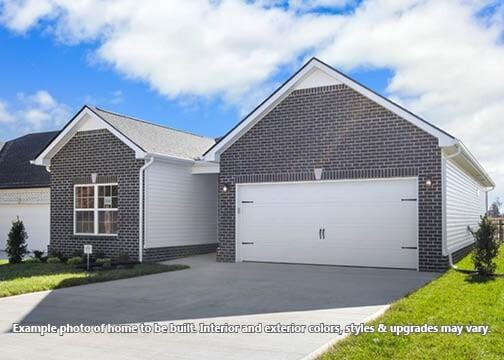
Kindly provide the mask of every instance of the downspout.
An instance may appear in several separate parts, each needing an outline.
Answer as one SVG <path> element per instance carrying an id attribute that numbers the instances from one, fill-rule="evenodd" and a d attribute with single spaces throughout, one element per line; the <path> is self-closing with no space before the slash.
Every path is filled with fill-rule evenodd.
<path id="1" fill-rule="evenodd" d="M 144 205 L 143 207 L 144 201 L 144 172 L 154 161 L 154 157 L 152 157 L 139 169 L 139 262 L 143 262 L 143 250 L 144 246 L 143 246 L 144 218 Z"/>
<path id="2" fill-rule="evenodd" d="M 458 269 L 458 267 L 454 265 L 453 260 L 452 253 L 448 251 L 447 240 L 447 233 L 445 236 L 445 241 L 443 241 L 443 246 L 446 253 L 448 254 L 449 264 L 451 268 Z M 448 156 L 445 157 L 445 161 L 451 159 L 460 155 L 462 151 L 462 147 L 460 145 L 456 144 L 455 145 L 456 149 L 457 147 L 457 152 Z M 445 201 L 444 207 L 445 207 L 444 211 L 446 211 L 446 203 Z M 446 189 L 443 190 L 446 191 Z M 446 232 L 446 227 L 445 230 Z"/>
<path id="3" fill-rule="evenodd" d="M 486 208 L 486 213 L 488 216 L 489 212 L 489 200 L 488 193 L 494 190 L 495 189 L 495 185 L 493 186 L 486 189 L 488 190 L 485 190 L 485 194 Z"/>

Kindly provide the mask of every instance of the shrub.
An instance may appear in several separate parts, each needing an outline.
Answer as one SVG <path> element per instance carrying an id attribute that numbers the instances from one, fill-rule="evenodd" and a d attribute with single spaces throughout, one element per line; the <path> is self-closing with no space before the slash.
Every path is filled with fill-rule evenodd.
<path id="1" fill-rule="evenodd" d="M 475 246 L 472 255 L 472 259 L 475 268 L 478 273 L 483 276 L 489 276 L 495 273 L 496 267 L 494 260 L 498 254 L 499 244 L 496 234 L 497 228 L 489 219 L 486 215 L 481 218 L 478 231 L 471 231 L 475 239 Z"/>
<path id="2" fill-rule="evenodd" d="M 125 263 L 129 262 L 129 254 L 127 253 L 121 253 L 121 254 L 113 258 L 112 261 L 115 263 Z"/>
<path id="3" fill-rule="evenodd" d="M 110 268 L 111 266 L 111 259 L 109 258 L 98 258 L 96 261 L 97 264 L 101 264 L 102 266 L 102 268 Z"/>
<path id="4" fill-rule="evenodd" d="M 65 263 L 68 259 L 68 257 L 63 255 L 61 252 L 55 252 L 54 254 L 53 252 L 49 258 L 51 257 L 55 257 L 59 259 L 61 263 L 62 262 Z"/>
<path id="5" fill-rule="evenodd" d="M 17 219 L 12 222 L 12 226 L 10 231 L 8 235 L 7 245 L 5 249 L 10 263 L 20 263 L 27 254 L 28 252 L 26 242 L 28 235 L 26 231 L 22 219 L 21 221 L 18 216 Z"/>
<path id="6" fill-rule="evenodd" d="M 83 257 L 84 255 L 84 254 L 83 250 L 76 250 L 72 253 L 72 257 Z"/>
<path id="7" fill-rule="evenodd" d="M 34 258 L 30 258 L 26 260 L 24 260 L 24 263 L 31 264 L 37 263 L 41 263 L 42 262 L 39 258 L 33 257 Z"/>
<path id="8" fill-rule="evenodd" d="M 67 264 L 72 265 L 78 265 L 82 264 L 83 260 L 83 258 L 79 256 L 76 256 L 72 257 L 67 260 Z"/>
<path id="9" fill-rule="evenodd" d="M 47 262 L 48 264 L 52 264 L 61 263 L 61 262 L 60 258 L 59 258 L 55 256 L 52 256 L 47 258 Z"/>
<path id="10" fill-rule="evenodd" d="M 36 250 L 31 251 L 33 252 L 34 257 L 42 261 L 43 255 L 44 255 L 44 251 Z"/>
<path id="11" fill-rule="evenodd" d="M 96 252 L 95 250 L 91 256 L 91 257 L 96 260 L 99 259 L 107 258 L 107 257 L 104 251 L 98 250 Z"/>

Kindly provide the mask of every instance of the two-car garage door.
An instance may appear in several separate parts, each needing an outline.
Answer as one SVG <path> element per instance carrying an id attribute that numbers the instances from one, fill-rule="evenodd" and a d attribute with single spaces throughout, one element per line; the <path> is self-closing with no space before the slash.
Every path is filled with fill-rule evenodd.
<path id="1" fill-rule="evenodd" d="M 298 183 L 254 184 L 238 184 L 237 189 L 237 261 L 255 261 L 402 268 L 417 269 L 417 249 L 418 227 L 417 202 L 417 179 L 388 179 L 387 180 L 329 181 Z"/>

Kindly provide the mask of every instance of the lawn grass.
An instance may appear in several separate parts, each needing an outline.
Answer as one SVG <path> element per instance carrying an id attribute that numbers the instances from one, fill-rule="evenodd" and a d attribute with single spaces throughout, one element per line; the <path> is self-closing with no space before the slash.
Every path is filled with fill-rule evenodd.
<path id="1" fill-rule="evenodd" d="M 185 269 L 189 266 L 181 265 L 168 265 L 144 263 L 135 265 L 131 268 L 104 270 L 88 272 L 63 263 L 56 264 L 36 263 L 8 264 L 7 260 L 0 260 L 0 297 L 3 297 L 27 293 L 93 283 L 127 278 L 158 273 Z"/>
<path id="2" fill-rule="evenodd" d="M 374 359 L 504 359 L 504 278 L 484 279 L 450 270 L 446 274 L 406 297 L 393 304 L 384 315 L 369 324 L 404 325 L 421 325 L 425 324 L 440 325 L 489 325 L 491 332 L 485 336 L 477 334 L 463 334 L 459 336 L 451 334 L 415 334 L 407 336 L 396 336 L 390 333 L 372 333 L 349 337 L 338 343 L 329 351 L 323 355 L 320 359 Z M 498 265 L 497 272 L 504 273 L 504 249 L 502 247 L 497 261 Z M 456 265 L 464 269 L 473 269 L 469 255 Z"/>

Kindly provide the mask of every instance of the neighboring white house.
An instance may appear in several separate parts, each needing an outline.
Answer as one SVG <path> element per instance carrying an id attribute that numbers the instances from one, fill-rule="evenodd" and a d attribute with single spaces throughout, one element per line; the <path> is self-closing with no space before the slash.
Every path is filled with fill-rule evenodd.
<path id="1" fill-rule="evenodd" d="M 30 164 L 30 160 L 37 155 L 58 132 L 32 133 L 7 142 L 0 148 L 0 253 L 5 249 L 7 237 L 11 227 L 12 221 L 18 217 L 23 220 L 28 236 L 28 251 L 39 250 L 47 251 L 47 246 L 49 242 L 50 218 L 50 200 L 49 175 L 45 169 Z"/>

